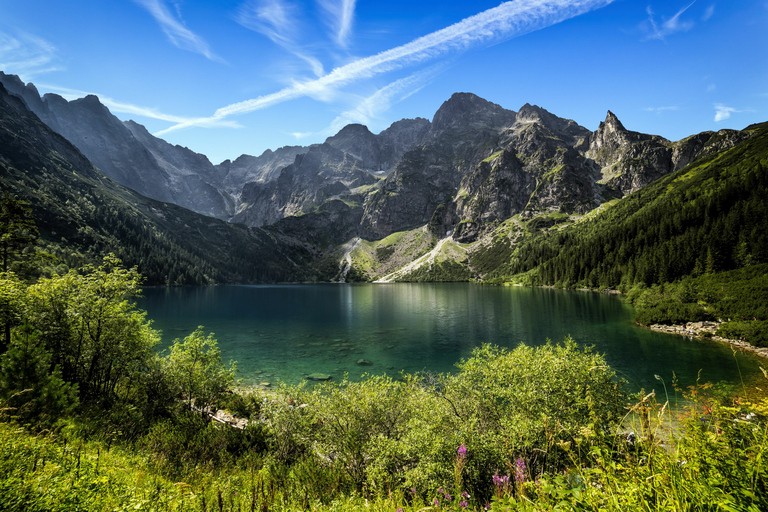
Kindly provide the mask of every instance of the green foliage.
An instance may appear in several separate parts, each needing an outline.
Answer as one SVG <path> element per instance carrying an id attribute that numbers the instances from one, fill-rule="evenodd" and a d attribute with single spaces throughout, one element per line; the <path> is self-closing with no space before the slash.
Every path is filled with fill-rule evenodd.
<path id="1" fill-rule="evenodd" d="M 453 426 L 457 439 L 465 443 L 470 456 L 466 470 L 470 475 L 474 492 L 480 492 L 493 475 L 510 467 L 519 456 L 535 471 L 557 471 L 570 462 L 557 449 L 558 444 L 576 442 L 585 437 L 598 436 L 615 429 L 624 412 L 627 397 L 602 357 L 588 349 L 579 349 L 571 338 L 566 338 L 562 345 L 549 344 L 535 348 L 522 345 L 512 351 L 488 346 L 477 349 L 472 358 L 459 364 L 460 372 L 446 380 L 444 395 L 454 411 Z"/>
<path id="2" fill-rule="evenodd" d="M 397 281 L 414 282 L 464 282 L 472 280 L 472 274 L 466 265 L 466 261 L 461 262 L 450 260 L 444 260 L 446 261 L 434 262 L 430 265 L 424 265 L 405 275 L 397 279 Z"/>
<path id="3" fill-rule="evenodd" d="M 27 289 L 25 318 L 40 335 L 40 340 L 52 356 L 52 365 L 60 367 L 63 380 L 79 385 L 80 400 L 108 402 L 115 399 L 127 399 L 131 390 L 130 381 L 145 369 L 154 356 L 154 347 L 159 341 L 158 333 L 151 328 L 145 319 L 145 313 L 138 311 L 131 299 L 139 291 L 140 277 L 137 271 L 120 268 L 120 261 L 108 256 L 100 267 L 88 265 L 79 273 L 71 271 L 63 275 L 42 279 Z"/>
<path id="4" fill-rule="evenodd" d="M 647 287 L 641 284 L 633 287 L 627 291 L 626 299 L 638 309 L 636 321 L 642 325 L 661 324 L 684 324 L 691 321 L 714 320 L 723 320 L 718 335 L 732 339 L 743 339 L 757 346 L 763 346 L 768 340 L 764 335 L 763 322 L 768 319 L 768 264 L 759 264 L 736 270 L 684 279 L 676 283 L 668 283 Z M 738 323 L 742 320 L 752 321 Z"/>
<path id="5" fill-rule="evenodd" d="M 721 324 L 718 328 L 716 335 L 729 339 L 739 339 L 747 342 L 754 346 L 761 347 L 768 347 L 768 321 L 762 320 L 741 320 L 739 321 L 732 321 Z"/>
<path id="6" fill-rule="evenodd" d="M 212 334 L 204 336 L 202 325 L 192 333 L 182 340 L 176 339 L 170 347 L 170 352 L 163 360 L 163 370 L 172 388 L 178 395 L 200 406 L 212 404 L 226 391 L 230 389 L 234 383 L 235 366 L 232 362 L 229 369 L 223 364 L 217 342 Z"/>
<path id="7" fill-rule="evenodd" d="M 0 356 L 0 399 L 4 399 L 6 405 L 9 409 L 6 413 L 24 423 L 33 422 L 39 427 L 49 428 L 55 426 L 62 420 L 71 416 L 78 404 L 77 387 L 63 380 L 58 367 L 51 367 L 51 357 L 30 326 L 26 325 L 16 331 L 13 342 L 6 353 Z"/>
<path id="8" fill-rule="evenodd" d="M 629 409 L 633 418 L 619 426 L 616 421 L 626 409 L 615 406 L 625 400 L 601 357 L 566 340 L 564 344 L 508 351 L 486 346 L 462 363 L 458 374 L 433 378 L 405 376 L 400 380 L 374 376 L 357 383 L 322 384 L 311 390 L 300 387 L 277 389 L 259 406 L 260 416 L 244 431 L 209 423 L 187 410 L 156 424 L 135 448 L 74 437 L 35 437 L 8 423 L 0 423 L 0 509 L 49 510 L 312 510 L 357 511 L 480 510 L 488 506 L 493 510 L 764 510 L 768 504 L 768 459 L 766 455 L 768 401 L 707 397 L 706 385 L 690 388 L 679 411 L 647 394 Z M 291 456 L 282 456 L 278 444 L 302 448 Z"/>
<path id="9" fill-rule="evenodd" d="M 0 202 L 0 256 L 3 272 L 9 271 L 11 265 L 25 249 L 31 247 L 37 239 L 38 233 L 37 227 L 31 217 L 31 209 L 28 203 L 16 199 L 9 193 L 5 191 Z"/>

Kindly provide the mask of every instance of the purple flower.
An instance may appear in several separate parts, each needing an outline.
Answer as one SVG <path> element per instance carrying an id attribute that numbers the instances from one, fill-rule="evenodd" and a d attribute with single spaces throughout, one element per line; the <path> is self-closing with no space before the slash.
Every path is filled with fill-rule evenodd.
<path id="1" fill-rule="evenodd" d="M 438 498 L 435 498 L 433 501 L 433 505 L 435 506 L 439 506 L 439 502 Z"/>
<path id="2" fill-rule="evenodd" d="M 461 494 L 461 496 L 467 499 L 471 498 L 467 491 L 463 491 Z"/>
<path id="3" fill-rule="evenodd" d="M 451 495 L 449 493 L 445 492 L 444 494 L 445 498 L 447 501 L 451 501 L 452 499 Z"/>
<path id="4" fill-rule="evenodd" d="M 459 502 L 459 506 L 462 508 L 467 508 L 469 504 L 468 503 L 468 502 L 463 500 Z"/>
<path id="5" fill-rule="evenodd" d="M 515 465 L 515 479 L 516 483 L 520 484 L 525 482 L 525 471 L 526 467 L 525 463 L 522 458 L 518 458 Z"/>
<path id="6" fill-rule="evenodd" d="M 509 476 L 504 476 L 494 475 L 493 478 L 493 482 L 495 485 L 500 487 L 506 485 L 509 481 Z"/>
<path id="7" fill-rule="evenodd" d="M 462 459 L 466 457 L 467 452 L 467 448 L 462 444 L 458 449 L 458 457 Z"/>
<path id="8" fill-rule="evenodd" d="M 403 508 L 398 508 L 397 507 L 396 512 L 403 512 Z"/>

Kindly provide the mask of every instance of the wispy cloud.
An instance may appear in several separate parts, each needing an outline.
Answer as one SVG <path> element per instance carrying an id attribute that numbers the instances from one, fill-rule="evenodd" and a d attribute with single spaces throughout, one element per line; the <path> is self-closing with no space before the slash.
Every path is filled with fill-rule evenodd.
<path id="1" fill-rule="evenodd" d="M 713 17 L 715 10 L 715 4 L 708 6 L 704 13 L 702 17 L 702 21 L 706 22 L 707 21 Z"/>
<path id="2" fill-rule="evenodd" d="M 113 112 L 137 115 L 142 117 L 177 123 L 197 122 L 196 126 L 239 128 L 243 126 L 238 123 L 230 120 L 214 120 L 210 118 L 206 118 L 198 119 L 167 114 L 161 112 L 154 108 L 140 106 L 118 101 L 106 96 L 100 94 L 43 83 L 39 83 L 36 87 L 42 91 L 54 92 L 69 100 L 80 98 L 89 95 L 94 95 L 98 97 L 101 102 Z"/>
<path id="3" fill-rule="evenodd" d="M 212 51 L 206 41 L 186 27 L 180 17 L 178 7 L 175 14 L 171 11 L 164 0 L 133 0 L 138 4 L 145 8 L 155 19 L 172 44 L 181 49 L 200 54 L 213 61 L 225 62 Z"/>
<path id="4" fill-rule="evenodd" d="M 737 111 L 736 109 L 720 104 L 716 104 L 714 107 L 716 111 L 714 119 L 715 122 L 720 122 L 726 120 L 730 118 L 732 113 Z"/>
<path id="5" fill-rule="evenodd" d="M 648 17 L 645 27 L 647 32 L 646 40 L 659 40 L 664 41 L 666 37 L 675 33 L 690 30 L 695 24 L 691 21 L 685 21 L 680 18 L 696 1 L 695 0 L 681 9 L 672 17 L 663 21 L 659 24 L 655 18 L 656 14 L 649 5 L 646 10 Z"/>
<path id="6" fill-rule="evenodd" d="M 16 31 L 16 35 L 0 32 L 0 69 L 6 72 L 17 74 L 23 81 L 29 81 L 42 74 L 63 69 L 56 63 L 57 57 L 57 51 L 53 44 L 39 37 L 22 31 Z"/>
<path id="7" fill-rule="evenodd" d="M 339 46 L 346 47 L 350 36 L 354 19 L 356 0 L 318 0 L 318 4 L 327 14 L 327 23 L 334 33 L 334 39 Z"/>
<path id="8" fill-rule="evenodd" d="M 359 59 L 337 68 L 314 80 L 297 82 L 277 92 L 229 105 L 216 110 L 211 119 L 220 119 L 252 112 L 301 97 L 310 97 L 325 101 L 333 97 L 338 89 L 359 81 L 415 65 L 420 65 L 448 55 L 462 52 L 479 47 L 487 46 L 544 28 L 612 3 L 613 0 L 518 0 L 503 3 L 496 7 L 467 18 L 457 23 L 402 45 L 369 57 Z M 195 125 L 188 123 L 181 123 L 156 133 L 160 135 Z"/>
<path id="9" fill-rule="evenodd" d="M 436 77 L 443 68 L 443 66 L 438 65 L 397 80 L 379 89 L 374 93 L 360 100 L 353 108 L 342 113 L 324 130 L 323 134 L 330 135 L 334 134 L 350 123 L 358 123 L 370 126 L 374 124 L 379 116 L 390 108 L 393 104 L 404 100 L 416 93 L 424 87 Z"/>
<path id="10" fill-rule="evenodd" d="M 738 113 L 751 112 L 751 110 L 741 110 L 730 107 L 723 104 L 714 104 L 715 112 L 714 122 L 720 122 L 729 119 L 733 113 Z"/>
<path id="11" fill-rule="evenodd" d="M 679 110 L 679 106 L 663 106 L 659 107 L 647 107 L 643 110 L 650 112 L 653 112 L 659 114 L 668 111 L 675 111 Z"/>
<path id="12" fill-rule="evenodd" d="M 292 54 L 308 63 L 317 77 L 322 76 L 325 71 L 320 61 L 303 50 L 298 42 L 299 34 L 298 22 L 299 16 L 299 8 L 295 5 L 286 0 L 249 0 L 239 6 L 235 18 L 238 23 L 244 27 L 264 35 L 272 41 Z"/>

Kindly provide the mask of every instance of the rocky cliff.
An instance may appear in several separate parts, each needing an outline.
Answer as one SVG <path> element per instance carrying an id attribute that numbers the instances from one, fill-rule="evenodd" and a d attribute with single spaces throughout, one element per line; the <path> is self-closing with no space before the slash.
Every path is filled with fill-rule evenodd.
<path id="1" fill-rule="evenodd" d="M 607 201 L 629 194 L 701 157 L 727 149 L 748 136 L 746 132 L 727 130 L 701 133 L 673 143 L 662 137 L 627 130 L 612 111 L 594 132 L 535 105 L 525 104 L 516 113 L 469 93 L 457 93 L 441 105 L 431 121 L 421 118 L 400 120 L 377 135 L 361 124 L 348 125 L 323 143 L 308 147 L 288 146 L 255 157 L 246 155 L 214 165 L 204 156 L 156 138 L 135 121 L 121 122 L 93 95 L 72 102 L 51 94 L 40 97 L 34 86 L 0 72 L 0 81 L 53 129 L 65 136 L 107 175 L 149 197 L 182 205 L 195 211 L 257 228 L 313 213 L 312 230 L 317 233 L 322 219 L 333 219 L 327 230 L 377 240 L 397 232 L 425 226 L 439 238 L 451 234 L 458 242 L 473 243 L 515 215 L 526 221 L 544 215 L 581 216 Z"/>

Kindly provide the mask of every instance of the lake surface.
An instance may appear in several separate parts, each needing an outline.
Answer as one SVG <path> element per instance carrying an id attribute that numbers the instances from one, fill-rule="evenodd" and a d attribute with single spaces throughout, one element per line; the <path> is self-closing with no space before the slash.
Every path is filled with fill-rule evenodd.
<path id="1" fill-rule="evenodd" d="M 632 324 L 633 309 L 615 296 L 596 293 L 535 288 L 478 286 L 466 283 L 398 284 L 346 284 L 162 288 L 146 289 L 138 304 L 163 333 L 163 346 L 191 332 L 199 325 L 216 336 L 224 361 L 236 360 L 243 384 L 283 381 L 294 385 L 313 372 L 328 373 L 337 381 L 346 375 L 357 381 L 364 372 L 397 376 L 402 371 L 410 373 L 421 371 L 451 372 L 460 359 L 470 357 L 473 348 L 486 343 L 512 348 L 521 343 L 536 346 L 571 335 L 577 342 L 594 346 L 633 389 L 663 389 L 653 375 L 661 375 L 670 391 L 673 371 L 684 386 L 694 383 L 700 369 L 703 382 L 741 383 L 739 370 L 747 383 L 760 375 L 758 357 L 733 352 L 726 344 L 654 332 Z M 370 367 L 357 365 L 359 359 L 371 361 Z"/>

